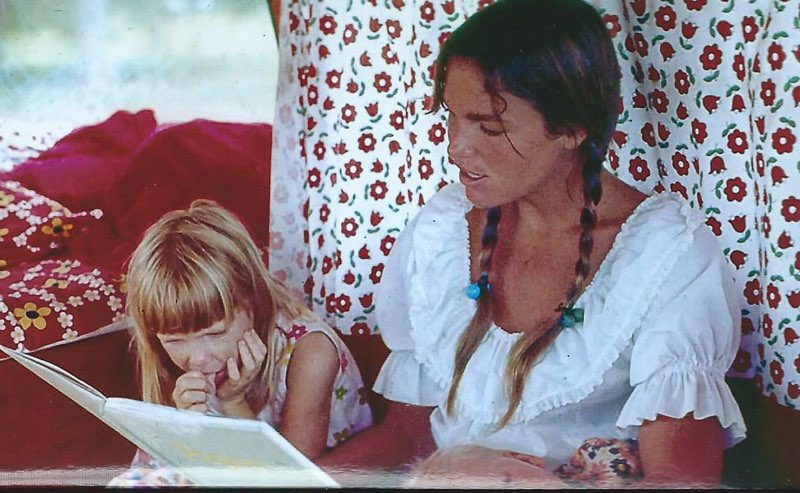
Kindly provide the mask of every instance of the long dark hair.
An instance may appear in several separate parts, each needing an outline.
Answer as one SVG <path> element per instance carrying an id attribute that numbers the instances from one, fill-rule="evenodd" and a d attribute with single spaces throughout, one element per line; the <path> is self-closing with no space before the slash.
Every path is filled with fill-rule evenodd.
<path id="1" fill-rule="evenodd" d="M 578 150 L 583 161 L 582 170 L 584 204 L 580 217 L 579 257 L 575 266 L 575 279 L 560 308 L 571 308 L 582 291 L 591 270 L 590 256 L 593 248 L 593 230 L 597 222 L 596 207 L 602 195 L 600 176 L 602 165 L 618 116 L 620 69 L 609 34 L 598 12 L 582 0 L 500 0 L 473 15 L 446 40 L 437 59 L 434 92 L 434 110 L 446 105 L 443 96 L 447 81 L 447 68 L 452 57 L 467 59 L 477 64 L 484 74 L 485 89 L 492 98 L 497 117 L 507 105 L 501 93 L 506 92 L 528 101 L 544 118 L 550 135 L 572 134 L 581 130 L 587 134 Z M 506 426 L 519 405 L 526 378 L 542 353 L 554 339 L 561 327 L 560 317 L 556 315 L 547 325 L 520 338 L 511 351 L 505 373 L 506 390 L 509 397 L 509 407 L 497 426 Z M 492 304 L 487 296 L 480 296 L 474 317 L 462 335 L 456 352 L 454 373 L 447 403 L 447 412 L 452 414 L 458 386 L 465 368 L 492 323 Z M 497 235 L 483 235 L 491 241 L 483 241 L 479 258 L 485 275 L 491 254 L 498 240 Z M 499 214 L 490 212 L 486 227 L 489 232 L 496 232 Z"/>

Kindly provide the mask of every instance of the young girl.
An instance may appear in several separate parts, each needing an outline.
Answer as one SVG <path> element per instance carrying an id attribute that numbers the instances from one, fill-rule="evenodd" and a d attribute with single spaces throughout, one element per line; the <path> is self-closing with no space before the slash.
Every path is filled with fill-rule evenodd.
<path id="1" fill-rule="evenodd" d="M 241 222 L 215 202 L 197 199 L 187 210 L 171 211 L 149 228 L 129 261 L 127 276 L 127 312 L 133 323 L 133 343 L 137 353 L 143 400 L 188 410 L 267 421 L 311 460 L 371 424 L 371 411 L 361 396 L 363 383 L 354 359 L 334 331 L 296 299 L 268 273 L 258 249 Z M 110 485 L 181 484 L 186 482 L 139 451 L 130 470 L 111 481 Z"/>

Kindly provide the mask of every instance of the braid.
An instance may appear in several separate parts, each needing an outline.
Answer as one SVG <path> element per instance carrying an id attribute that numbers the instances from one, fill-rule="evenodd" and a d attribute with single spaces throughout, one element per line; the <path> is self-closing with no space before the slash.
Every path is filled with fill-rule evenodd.
<path id="1" fill-rule="evenodd" d="M 602 194 L 602 187 L 600 179 L 600 172 L 602 165 L 602 156 L 597 150 L 597 145 L 587 142 L 588 158 L 582 169 L 584 205 L 580 217 L 581 232 L 578 243 L 579 253 L 579 258 L 575 266 L 575 281 L 567 296 L 568 300 L 567 306 L 571 306 L 581 292 L 591 271 L 590 258 L 594 243 L 593 232 L 597 222 L 596 206 L 599 202 Z"/>
<path id="2" fill-rule="evenodd" d="M 562 312 L 571 308 L 582 292 L 591 270 L 590 259 L 594 243 L 593 231 L 597 223 L 596 207 L 602 197 L 602 188 L 600 174 L 604 154 L 597 143 L 587 141 L 585 144 L 588 155 L 582 170 L 584 204 L 580 216 L 581 233 L 578 242 L 579 258 L 575 266 L 575 281 L 567 292 L 567 303 L 559 306 L 556 311 Z M 509 406 L 496 426 L 496 430 L 506 426 L 521 402 L 522 392 L 528 375 L 542 353 L 552 342 L 563 327 L 562 318 L 558 316 L 554 321 L 548 322 L 549 326 L 542 332 L 537 330 L 526 333 L 511 349 L 505 373 L 506 390 L 509 397 Z"/>
<path id="3" fill-rule="evenodd" d="M 480 291 L 476 299 L 485 294 L 490 290 L 490 285 L 488 281 L 488 273 L 490 266 L 492 255 L 498 239 L 498 227 L 500 216 L 500 207 L 493 207 L 488 210 L 487 215 L 487 222 L 484 228 L 481 241 L 482 245 L 478 260 L 481 274 L 476 284 Z"/>
<path id="4" fill-rule="evenodd" d="M 446 406 L 447 413 L 452 416 L 458 386 L 465 370 L 466 366 L 490 327 L 493 319 L 493 307 L 488 295 L 491 288 L 488 277 L 492 256 L 498 240 L 498 228 L 500 217 L 500 207 L 492 207 L 487 212 L 487 222 L 484 228 L 481 241 L 481 248 L 478 258 L 479 267 L 481 271 L 478 281 L 468 286 L 467 293 L 469 297 L 477 300 L 477 308 L 474 316 L 460 338 L 456 350 L 454 364 L 453 378 L 448 395 Z"/>

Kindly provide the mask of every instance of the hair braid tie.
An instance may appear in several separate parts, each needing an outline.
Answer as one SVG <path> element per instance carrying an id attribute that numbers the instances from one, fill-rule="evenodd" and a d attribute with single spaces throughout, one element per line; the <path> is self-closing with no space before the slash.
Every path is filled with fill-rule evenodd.
<path id="1" fill-rule="evenodd" d="M 467 286 L 466 290 L 466 294 L 470 299 L 477 300 L 491 291 L 491 285 L 489 281 L 488 271 L 493 250 L 498 238 L 498 227 L 500 216 L 500 207 L 493 207 L 487 210 L 487 222 L 482 235 L 482 243 L 483 253 L 480 260 L 481 273 L 477 281 Z"/>

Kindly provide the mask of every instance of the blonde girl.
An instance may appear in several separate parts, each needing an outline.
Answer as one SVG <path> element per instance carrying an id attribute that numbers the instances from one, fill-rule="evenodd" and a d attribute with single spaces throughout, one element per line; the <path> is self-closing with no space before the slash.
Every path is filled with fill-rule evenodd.
<path id="1" fill-rule="evenodd" d="M 129 261 L 126 279 L 128 291 L 127 312 L 133 324 L 133 344 L 137 357 L 143 400 L 184 409 L 268 421 L 307 456 L 312 459 L 372 423 L 369 408 L 359 396 L 363 384 L 354 359 L 334 331 L 289 293 L 283 285 L 268 273 L 259 250 L 241 222 L 233 214 L 210 200 L 195 200 L 188 209 L 169 212 L 148 229 Z"/>

